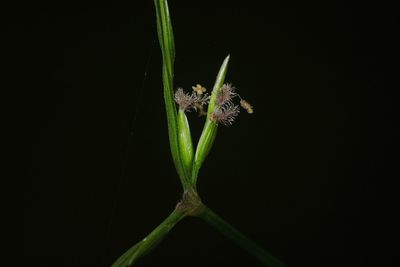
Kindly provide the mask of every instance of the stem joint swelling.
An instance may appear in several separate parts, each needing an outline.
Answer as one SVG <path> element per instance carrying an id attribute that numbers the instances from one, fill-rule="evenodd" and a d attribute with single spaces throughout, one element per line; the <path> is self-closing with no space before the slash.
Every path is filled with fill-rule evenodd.
<path id="1" fill-rule="evenodd" d="M 197 192 L 192 190 L 188 190 L 183 193 L 181 200 L 177 203 L 176 208 L 176 210 L 182 211 L 184 213 L 188 216 L 198 216 L 204 211 L 205 207 L 200 198 Z"/>

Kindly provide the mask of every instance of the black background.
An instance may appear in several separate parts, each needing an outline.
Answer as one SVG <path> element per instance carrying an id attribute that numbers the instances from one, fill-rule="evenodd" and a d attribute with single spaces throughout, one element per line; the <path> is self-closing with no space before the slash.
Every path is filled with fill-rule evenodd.
<path id="1" fill-rule="evenodd" d="M 396 158 L 393 150 L 394 128 L 392 109 L 394 105 L 392 77 L 396 48 L 395 11 L 391 3 L 342 3 L 334 1 L 283 3 L 256 1 L 183 1 L 170 1 L 176 47 L 175 85 L 188 89 L 196 83 L 211 87 L 222 60 L 230 52 L 231 58 L 227 79 L 237 87 L 240 94 L 255 106 L 255 115 L 241 114 L 233 126 L 220 128 L 214 148 L 202 168 L 199 179 L 199 192 L 206 204 L 289 266 L 395 266 L 397 261 L 394 231 L 394 217 L 397 197 L 393 169 Z M 156 35 L 153 1 L 131 1 L 130 5 L 110 4 L 106 6 L 48 6 L 26 11 L 28 23 L 14 22 L 14 33 L 25 35 L 26 62 L 30 67 L 31 96 L 37 101 L 28 115 L 32 122 L 31 177 L 25 215 L 25 253 L 30 266 L 109 266 L 118 256 L 148 233 L 171 212 L 182 191 L 170 157 L 162 93 L 160 52 Z M 181 222 L 158 248 L 139 262 L 136 266 L 262 266 L 199 219 L 190 218 Z M 194 140 L 199 137 L 203 120 L 189 114 Z"/>

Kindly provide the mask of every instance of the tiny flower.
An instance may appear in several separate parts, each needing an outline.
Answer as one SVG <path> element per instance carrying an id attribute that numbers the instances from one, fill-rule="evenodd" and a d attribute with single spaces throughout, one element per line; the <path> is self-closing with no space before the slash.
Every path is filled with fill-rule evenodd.
<path id="1" fill-rule="evenodd" d="M 198 114 L 199 117 L 207 115 L 207 113 L 204 108 L 203 104 L 197 103 L 195 105 L 195 109 L 197 110 Z"/>
<path id="2" fill-rule="evenodd" d="M 243 99 L 241 99 L 240 102 L 241 107 L 247 111 L 247 113 L 252 114 L 254 111 L 252 105 L 245 100 Z"/>
<path id="3" fill-rule="evenodd" d="M 234 121 L 237 116 L 238 116 L 240 110 L 238 105 L 234 105 L 230 102 L 228 102 L 228 103 L 221 107 L 217 107 L 211 115 L 211 120 L 217 123 L 220 123 L 226 126 L 231 125 Z"/>
<path id="4" fill-rule="evenodd" d="M 175 93 L 175 101 L 179 106 L 180 109 L 184 111 L 188 112 L 192 109 L 193 109 L 197 110 L 198 106 L 201 105 L 207 104 L 209 100 L 209 96 L 205 95 L 198 95 L 194 92 L 191 94 L 185 93 L 182 88 L 178 88 L 176 92 Z"/>
<path id="5" fill-rule="evenodd" d="M 175 101 L 179 106 L 180 109 L 185 110 L 186 110 L 191 107 L 192 103 L 192 101 L 191 96 L 184 92 L 182 88 L 178 88 L 176 92 L 175 93 Z"/>
<path id="6" fill-rule="evenodd" d="M 192 86 L 193 91 L 196 92 L 197 95 L 201 95 L 205 93 L 207 89 L 201 85 L 200 84 L 196 84 L 196 86 Z"/>
<path id="7" fill-rule="evenodd" d="M 225 83 L 221 88 L 216 98 L 216 102 L 217 106 L 221 106 L 220 107 L 231 101 L 233 97 L 234 97 L 238 94 L 235 93 L 235 87 L 234 87 L 230 84 Z"/>

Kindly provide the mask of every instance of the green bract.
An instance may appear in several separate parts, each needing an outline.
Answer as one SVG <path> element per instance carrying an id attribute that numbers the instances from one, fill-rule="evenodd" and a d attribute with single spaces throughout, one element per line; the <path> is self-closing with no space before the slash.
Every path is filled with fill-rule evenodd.
<path id="1" fill-rule="evenodd" d="M 223 62 L 219 71 L 212 91 L 207 113 L 207 118 L 200 138 L 197 147 L 194 162 L 191 181 L 193 185 L 196 185 L 198 173 L 201 166 L 205 158 L 208 154 L 212 146 L 216 136 L 217 130 L 217 124 L 211 120 L 211 113 L 215 110 L 216 102 L 215 104 L 217 94 L 222 86 L 224 82 L 230 57 L 229 54 Z"/>
<path id="2" fill-rule="evenodd" d="M 185 112 L 185 108 L 177 110 L 173 87 L 175 51 L 173 33 L 167 0 L 154 0 L 156 12 L 158 37 L 162 53 L 163 63 L 162 72 L 169 139 L 172 157 L 184 191 L 180 201 L 170 215 L 157 227 L 153 231 L 118 258 L 112 267 L 127 267 L 132 265 L 140 258 L 148 253 L 159 243 L 180 220 L 187 216 L 194 216 L 199 217 L 254 256 L 264 264 L 271 267 L 284 267 L 283 263 L 276 259 L 221 218 L 204 204 L 198 195 L 196 187 L 199 170 L 212 147 L 217 133 L 218 123 L 214 118 L 219 118 L 221 123 L 231 123 L 238 113 L 237 106 L 233 106 L 230 97 L 235 94 L 233 88 L 223 87 L 229 60 L 229 54 L 224 60 L 219 71 L 210 97 L 205 124 L 196 148 L 196 152 L 194 154 L 189 124 Z M 186 95 L 182 90 L 180 95 L 187 101 L 201 101 L 206 102 L 208 98 L 201 98 L 197 95 Z M 225 97 L 224 101 L 216 102 L 219 96 Z M 225 91 L 225 96 L 221 93 Z"/>
<path id="3" fill-rule="evenodd" d="M 184 111 L 179 109 L 178 114 L 178 136 L 180 153 L 182 161 L 184 171 L 185 175 L 185 181 L 188 181 L 188 176 L 189 178 L 192 170 L 193 156 L 193 147 L 192 143 L 190 130 L 187 118 Z"/>

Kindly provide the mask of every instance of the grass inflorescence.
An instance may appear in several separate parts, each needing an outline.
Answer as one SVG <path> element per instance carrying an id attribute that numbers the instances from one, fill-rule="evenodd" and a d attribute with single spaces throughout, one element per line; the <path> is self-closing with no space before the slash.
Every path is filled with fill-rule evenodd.
<path id="1" fill-rule="evenodd" d="M 183 188 L 182 197 L 170 215 L 157 227 L 149 234 L 119 257 L 112 267 L 127 267 L 133 265 L 136 261 L 156 247 L 176 224 L 186 216 L 192 216 L 199 217 L 254 256 L 261 262 L 267 266 L 274 267 L 284 267 L 284 264 L 272 256 L 219 216 L 203 203 L 197 191 L 197 180 L 200 169 L 212 147 L 217 133 L 218 126 L 222 124 L 227 126 L 233 123 L 239 113 L 240 106 L 251 115 L 254 111 L 250 103 L 242 99 L 233 85 L 225 81 L 230 55 L 226 56 L 219 70 L 212 90 L 209 95 L 206 88 L 198 84 L 192 87 L 192 92 L 186 92 L 181 87 L 174 91 L 174 85 L 173 81 L 174 73 L 175 48 L 172 25 L 167 0 L 154 0 L 155 5 L 158 36 L 163 60 L 162 72 L 169 139 L 172 157 Z M 205 123 L 195 150 L 192 141 L 189 123 L 185 113 L 193 110 L 198 112 L 200 116 L 205 116 Z M 234 102 L 239 99 L 239 104 Z"/>

